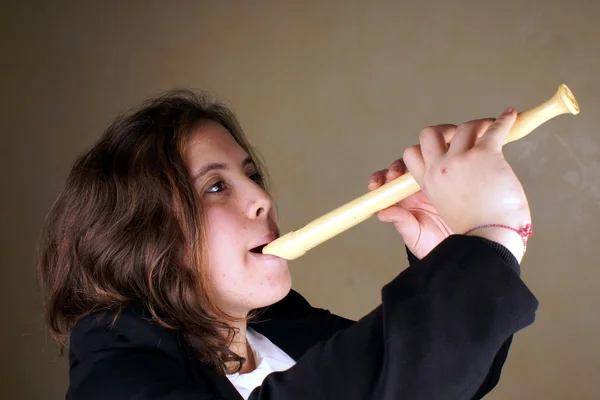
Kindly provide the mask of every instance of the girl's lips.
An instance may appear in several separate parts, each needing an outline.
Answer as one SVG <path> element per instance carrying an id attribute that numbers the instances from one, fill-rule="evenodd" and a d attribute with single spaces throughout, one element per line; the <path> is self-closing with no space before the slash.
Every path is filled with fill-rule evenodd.
<path id="1" fill-rule="evenodd" d="M 280 257 L 274 255 L 258 253 L 250 252 L 251 256 L 257 260 L 257 261 L 273 263 L 278 264 L 282 264 L 286 262 L 284 261 L 287 261 Z"/>
<path id="2" fill-rule="evenodd" d="M 260 245 L 254 248 L 250 249 L 250 252 L 257 254 L 262 254 L 262 252 L 263 248 L 269 243 L 265 243 L 265 244 Z"/>
<path id="3" fill-rule="evenodd" d="M 269 232 L 269 233 L 265 235 L 256 242 L 252 244 L 252 246 L 249 251 L 254 254 L 262 254 L 262 251 L 265 246 L 280 236 L 277 232 Z"/>

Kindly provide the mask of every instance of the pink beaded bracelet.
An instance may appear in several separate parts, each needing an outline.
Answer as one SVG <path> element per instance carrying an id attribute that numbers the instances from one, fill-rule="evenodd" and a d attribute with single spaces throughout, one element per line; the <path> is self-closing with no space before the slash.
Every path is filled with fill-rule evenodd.
<path id="1" fill-rule="evenodd" d="M 527 249 L 527 244 L 528 238 L 532 236 L 533 232 L 531 224 L 527 224 L 524 228 L 518 229 L 509 226 L 498 224 L 488 224 L 484 225 L 481 225 L 471 229 L 465 233 L 465 235 L 475 230 L 483 228 L 492 227 L 496 227 L 505 228 L 513 231 L 517 233 L 521 236 L 525 248 L 524 251 Z"/>

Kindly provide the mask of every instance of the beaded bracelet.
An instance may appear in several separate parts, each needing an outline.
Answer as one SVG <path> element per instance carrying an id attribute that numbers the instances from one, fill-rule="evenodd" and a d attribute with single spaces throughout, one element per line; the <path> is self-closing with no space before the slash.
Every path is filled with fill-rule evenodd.
<path id="1" fill-rule="evenodd" d="M 498 224 L 487 224 L 485 225 L 481 225 L 473 228 L 466 232 L 465 235 L 475 230 L 483 228 L 492 227 L 496 227 L 505 228 L 513 231 L 519 234 L 523 240 L 524 248 L 525 252 L 527 248 L 527 244 L 528 238 L 532 236 L 533 232 L 531 224 L 528 224 L 524 227 L 520 229 L 516 229 L 512 227 L 504 225 Z"/>

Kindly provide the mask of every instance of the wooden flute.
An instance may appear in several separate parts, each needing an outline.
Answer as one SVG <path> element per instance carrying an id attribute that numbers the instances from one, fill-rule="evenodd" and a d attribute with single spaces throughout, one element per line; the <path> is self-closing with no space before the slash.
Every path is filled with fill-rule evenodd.
<path id="1" fill-rule="evenodd" d="M 262 253 L 274 255 L 289 260 L 295 259 L 303 255 L 311 249 L 350 228 L 366 220 L 379 211 L 391 206 L 403 199 L 417 192 L 420 188 L 410 173 L 406 173 L 401 176 L 341 206 L 314 220 L 303 227 L 286 234 L 273 241 L 263 248 Z M 580 111 L 578 103 L 569 88 L 564 84 L 560 84 L 557 91 L 551 98 L 539 105 L 526 111 L 519 113 L 515 122 L 508 135 L 506 143 L 520 139 L 528 134 L 545 122 L 561 114 L 569 114 L 577 115 Z"/>

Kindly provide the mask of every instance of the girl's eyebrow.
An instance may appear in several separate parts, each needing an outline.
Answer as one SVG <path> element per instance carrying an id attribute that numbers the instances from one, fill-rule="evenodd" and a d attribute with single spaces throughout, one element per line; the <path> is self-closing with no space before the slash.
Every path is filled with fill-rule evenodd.
<path id="1" fill-rule="evenodd" d="M 229 165 L 224 163 L 211 163 L 204 166 L 197 172 L 192 176 L 193 182 L 201 178 L 206 174 L 211 171 L 216 170 L 229 170 L 231 169 Z M 243 169 L 245 167 L 248 165 L 254 165 L 253 159 L 249 156 L 244 159 L 241 165 Z"/>

